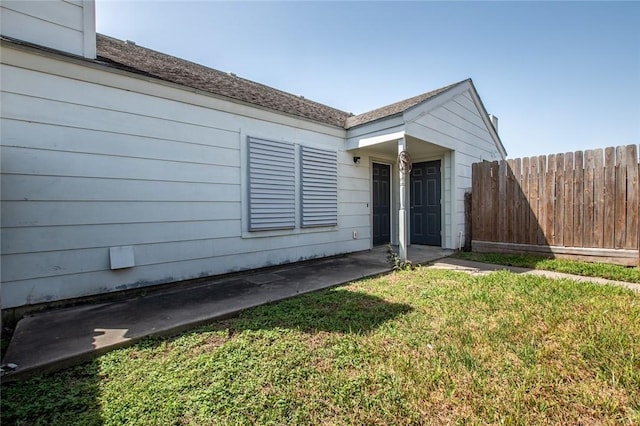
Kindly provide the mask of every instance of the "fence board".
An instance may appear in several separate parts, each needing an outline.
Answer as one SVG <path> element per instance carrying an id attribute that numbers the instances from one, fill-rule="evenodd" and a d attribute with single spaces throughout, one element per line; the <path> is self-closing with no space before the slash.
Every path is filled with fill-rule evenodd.
<path id="1" fill-rule="evenodd" d="M 595 154 L 593 150 L 587 150 L 585 153 L 585 163 L 583 183 L 584 187 L 584 202 L 583 207 L 584 211 L 583 234 L 583 239 L 584 247 L 594 247 L 594 174 Z"/>
<path id="2" fill-rule="evenodd" d="M 627 186 L 626 190 L 627 196 L 626 233 L 626 241 L 625 248 L 629 249 L 638 248 L 638 198 L 637 191 L 633 189 L 638 187 L 638 169 L 637 165 L 638 159 L 636 145 L 628 145 L 625 149 L 627 172 Z"/>
<path id="3" fill-rule="evenodd" d="M 603 149 L 596 149 L 594 152 L 594 168 L 593 172 L 594 188 L 593 196 L 594 208 L 593 217 L 594 215 L 593 242 L 593 247 L 603 247 L 604 235 L 604 174 Z"/>
<path id="4" fill-rule="evenodd" d="M 615 229 L 614 233 L 615 237 L 614 246 L 616 248 L 624 248 L 626 241 L 626 213 L 627 209 L 626 202 L 626 171 L 626 157 L 624 154 L 624 147 L 618 146 L 616 149 L 616 174 L 615 178 L 616 194 L 615 217 Z"/>
<path id="5" fill-rule="evenodd" d="M 574 209 L 573 202 L 574 195 L 573 194 L 573 152 L 567 152 L 564 156 L 565 163 L 564 164 L 564 229 L 565 229 L 563 241 L 564 245 L 571 248 L 574 244 L 573 239 L 574 233 L 573 218 L 574 220 L 573 209 Z"/>
<path id="6" fill-rule="evenodd" d="M 515 198 L 514 200 L 513 183 L 513 170 L 514 164 L 512 159 L 506 160 L 505 181 L 505 187 L 506 197 L 500 197 L 505 199 L 505 216 L 502 220 L 501 224 L 501 228 L 505 228 L 503 241 L 513 242 L 514 236 L 514 228 L 513 217 Z M 501 163 L 505 165 L 505 162 Z"/>
<path id="7" fill-rule="evenodd" d="M 638 238 L 640 214 L 638 188 L 640 176 L 637 144 L 619 147 L 563 153 L 490 163 L 486 162 L 474 164 L 472 168 L 472 240 L 479 244 L 483 241 L 497 243 L 559 247 L 569 249 L 638 250 L 639 244 Z"/>
<path id="8" fill-rule="evenodd" d="M 554 205 L 555 201 L 555 176 L 556 158 L 555 154 L 552 154 L 547 157 L 548 162 L 547 167 L 547 171 L 544 176 L 545 184 L 545 210 L 544 233 L 547 246 L 548 245 L 555 245 L 554 225 L 555 217 Z"/>
<path id="9" fill-rule="evenodd" d="M 584 175 L 583 158 L 583 152 L 579 151 L 574 153 L 574 223 L 574 236 L 573 238 L 575 247 L 583 247 L 583 225 L 584 211 L 583 207 L 584 199 L 584 192 L 583 179 Z"/>
<path id="10" fill-rule="evenodd" d="M 553 244 L 561 246 L 564 245 L 564 235 L 565 231 L 564 226 L 564 202 L 565 198 L 564 175 L 564 154 L 556 154 L 555 177 L 555 198 L 554 215 L 555 219 L 553 224 L 554 230 L 554 240 Z"/>
<path id="11" fill-rule="evenodd" d="M 495 225 L 496 227 L 497 239 L 493 241 L 508 241 L 508 237 L 507 233 L 508 225 L 505 221 L 507 216 L 507 202 L 508 196 L 507 189 L 507 172 L 508 166 L 507 162 L 502 161 L 498 163 L 498 213 Z"/>
<path id="12" fill-rule="evenodd" d="M 512 232 L 510 241 L 514 243 L 521 240 L 522 227 L 521 216 L 522 193 L 520 189 L 521 173 L 521 159 L 516 159 L 512 161 L 513 166 L 511 175 L 511 192 L 513 201 L 511 204 L 511 220 Z"/>
<path id="13" fill-rule="evenodd" d="M 539 170 L 538 181 L 538 215 L 537 238 L 537 243 L 541 245 L 546 245 L 548 244 L 545 236 L 544 229 L 546 222 L 546 206 L 545 199 L 546 195 L 545 186 L 545 174 L 547 170 L 546 165 L 546 155 L 542 155 L 538 157 L 538 166 Z"/>
<path id="14" fill-rule="evenodd" d="M 471 201 L 472 205 L 471 210 L 471 234 L 479 239 L 485 239 L 481 232 L 480 209 L 480 205 L 479 201 L 481 200 L 480 187 L 482 180 L 481 176 L 479 175 L 481 171 L 480 163 L 474 163 L 472 166 L 472 184 Z"/>
<path id="15" fill-rule="evenodd" d="M 491 211 L 491 241 L 498 241 L 498 228 L 500 223 L 499 218 L 500 209 L 495 207 L 499 206 L 500 193 L 497 191 L 498 187 L 499 166 L 498 162 L 491 162 L 491 177 L 492 203 L 491 205 L 495 206 Z"/>
<path id="16" fill-rule="evenodd" d="M 615 215 L 616 196 L 615 185 L 615 150 L 612 146 L 605 149 L 604 168 L 604 218 L 603 241 L 603 248 L 614 248 Z"/>
<path id="17" fill-rule="evenodd" d="M 521 173 L 522 173 L 520 180 L 522 190 L 521 194 L 520 207 L 519 207 L 521 214 L 519 231 L 521 236 L 519 240 L 526 244 L 530 244 L 529 232 L 531 208 L 526 201 L 530 198 L 529 189 L 529 158 L 524 158 L 522 161 Z"/>
<path id="18" fill-rule="evenodd" d="M 530 199 L 529 197 L 530 209 L 529 234 L 529 244 L 537 244 L 539 215 L 538 204 L 539 200 L 538 179 L 538 163 L 537 158 L 533 157 L 530 160 L 530 173 L 529 177 L 530 191 Z"/>

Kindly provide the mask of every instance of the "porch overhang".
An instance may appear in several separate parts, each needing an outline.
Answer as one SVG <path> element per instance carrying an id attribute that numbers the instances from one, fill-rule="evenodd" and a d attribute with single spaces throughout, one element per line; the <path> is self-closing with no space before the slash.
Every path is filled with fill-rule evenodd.
<path id="1" fill-rule="evenodd" d="M 370 153 L 386 157 L 396 157 L 398 153 L 398 141 L 405 140 L 406 147 L 412 158 L 416 159 L 425 158 L 432 158 L 451 150 L 449 148 L 426 141 L 418 137 L 412 135 L 405 130 L 401 130 L 388 133 L 378 134 L 374 136 L 360 137 L 356 137 L 352 138 L 347 141 L 347 151 L 363 150 Z"/>
<path id="2" fill-rule="evenodd" d="M 392 145 L 392 151 L 396 149 L 397 145 L 397 141 L 405 138 L 405 130 L 401 131 L 362 138 L 354 138 L 347 141 L 347 150 L 351 150 L 370 147 L 383 144 L 389 145 L 391 147 Z M 377 148 L 381 148 L 380 146 Z"/>

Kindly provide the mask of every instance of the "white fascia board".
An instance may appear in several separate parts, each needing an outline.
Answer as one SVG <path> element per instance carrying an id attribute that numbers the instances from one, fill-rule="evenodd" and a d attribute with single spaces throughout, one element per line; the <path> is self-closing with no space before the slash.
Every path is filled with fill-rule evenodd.
<path id="1" fill-rule="evenodd" d="M 402 114 L 398 114 L 381 119 L 375 120 L 371 122 L 351 128 L 347 130 L 347 139 L 352 139 L 361 137 L 365 137 L 382 132 L 389 132 L 393 129 L 403 125 L 404 121 Z"/>
<path id="2" fill-rule="evenodd" d="M 392 141 L 403 139 L 405 135 L 405 131 L 404 130 L 396 132 L 378 135 L 365 138 L 356 138 L 348 140 L 346 149 L 349 150 L 357 149 Z"/>

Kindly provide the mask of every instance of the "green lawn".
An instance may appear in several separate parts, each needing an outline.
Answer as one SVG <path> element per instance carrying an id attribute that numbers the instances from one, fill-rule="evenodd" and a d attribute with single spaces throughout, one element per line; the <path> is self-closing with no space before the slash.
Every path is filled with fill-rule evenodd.
<path id="1" fill-rule="evenodd" d="M 247 311 L 239 317 L 191 331 L 170 339 L 153 339 L 103 356 L 90 363 L 49 376 L 2 386 L 2 424 L 164 424 L 327 424 L 524 424 L 640 424 L 640 295 L 624 289 L 500 272 L 485 276 L 418 268 L 311 294 Z"/>
<path id="2" fill-rule="evenodd" d="M 540 256 L 511 254 L 461 252 L 455 255 L 460 258 L 474 261 L 527 268 L 560 272 L 584 276 L 599 277 L 614 280 L 635 283 L 640 283 L 640 268 L 636 267 L 627 267 L 619 265 L 600 263 L 583 262 L 564 259 L 553 259 Z"/>

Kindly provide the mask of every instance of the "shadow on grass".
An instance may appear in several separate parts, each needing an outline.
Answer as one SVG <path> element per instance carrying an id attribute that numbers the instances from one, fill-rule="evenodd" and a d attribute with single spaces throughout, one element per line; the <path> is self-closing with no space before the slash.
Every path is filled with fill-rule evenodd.
<path id="1" fill-rule="evenodd" d="M 228 324 L 232 330 L 254 330 L 280 328 L 293 329 L 308 332 L 321 331 L 347 333 L 366 333 L 399 316 L 412 311 L 412 307 L 408 305 L 390 302 L 378 297 L 365 293 L 348 290 L 344 288 L 336 288 L 330 290 L 299 296 L 295 298 L 251 309 L 242 313 L 238 318 Z"/>
<path id="2" fill-rule="evenodd" d="M 233 318 L 214 322 L 204 328 L 208 329 L 228 330 L 230 335 L 247 330 L 288 329 L 311 333 L 321 331 L 343 333 L 368 333 L 387 322 L 413 310 L 409 305 L 393 303 L 372 295 L 343 288 L 336 288 L 303 295 L 250 309 Z M 103 424 L 100 400 L 100 360 L 90 362 L 55 373 L 9 384 L 2 384 L 1 424 Z M 203 328 L 199 327 L 169 338 L 152 338 L 136 343 L 133 347 L 150 348 L 165 342 L 172 342 L 187 334 L 198 333 Z"/>
<path id="3" fill-rule="evenodd" d="M 2 392 L 0 422 L 4 425 L 27 425 L 40 424 L 45 425 L 56 424 L 65 425 L 76 424 L 97 425 L 104 424 L 100 408 L 100 392 L 99 387 L 100 367 L 98 361 L 93 361 L 70 368 L 54 374 L 38 376 L 27 380 L 2 385 Z"/>

